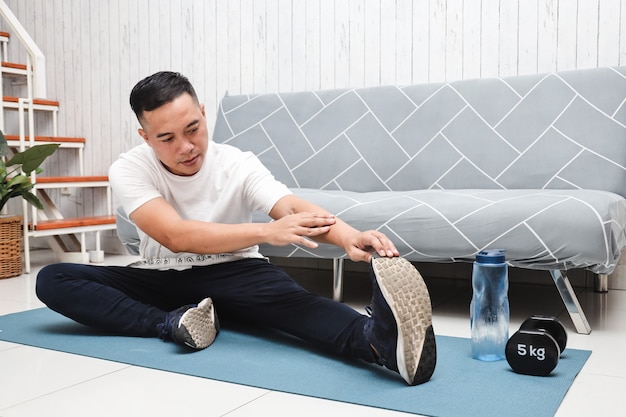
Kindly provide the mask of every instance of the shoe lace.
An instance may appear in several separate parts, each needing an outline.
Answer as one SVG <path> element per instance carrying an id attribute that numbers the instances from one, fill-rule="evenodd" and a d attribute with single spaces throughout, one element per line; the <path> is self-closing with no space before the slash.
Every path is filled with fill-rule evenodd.
<path id="1" fill-rule="evenodd" d="M 163 340 L 174 340 L 174 330 L 178 327 L 178 323 L 182 314 L 191 308 L 195 307 L 197 305 L 185 305 L 167 313 L 164 322 L 157 325 L 157 330 L 159 334 L 159 338 Z"/>
<path id="2" fill-rule="evenodd" d="M 167 323 L 161 323 L 157 325 L 157 327 L 158 337 L 163 340 L 171 340 L 171 333 L 168 328 L 166 324 Z"/>

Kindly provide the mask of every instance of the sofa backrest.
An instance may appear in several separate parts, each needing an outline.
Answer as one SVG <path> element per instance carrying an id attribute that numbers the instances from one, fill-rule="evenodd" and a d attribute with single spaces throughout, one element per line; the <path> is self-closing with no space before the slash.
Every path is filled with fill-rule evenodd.
<path id="1" fill-rule="evenodd" d="M 227 95 L 221 101 L 213 137 L 216 142 L 228 143 L 257 154 L 278 179 L 293 188 L 312 188 L 363 191 L 433 189 L 499 188 L 504 189 L 542 188 L 569 189 L 574 188 L 607 190 L 626 196 L 626 67 L 613 67 L 524 76 L 467 80 L 446 83 L 250 95 Z"/>

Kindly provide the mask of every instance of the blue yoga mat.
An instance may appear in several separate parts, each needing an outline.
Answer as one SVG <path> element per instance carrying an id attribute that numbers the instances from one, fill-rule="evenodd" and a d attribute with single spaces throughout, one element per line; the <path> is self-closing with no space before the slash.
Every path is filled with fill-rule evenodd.
<path id="1" fill-rule="evenodd" d="M 512 372 L 505 361 L 487 363 L 471 359 L 469 340 L 455 337 L 437 336 L 438 357 L 436 370 L 431 380 L 424 384 L 409 388 L 398 375 L 379 366 L 329 355 L 315 350 L 299 340 L 278 333 L 247 328 L 222 329 L 214 344 L 207 349 L 191 353 L 178 345 L 164 342 L 159 339 L 104 335 L 70 320 L 46 308 L 0 316 L 0 340 L 12 342 L 151 368 L 273 390 L 399 411 L 434 416 L 509 416 L 553 416 L 573 381 L 590 355 L 590 351 L 566 349 L 553 373 L 545 378 L 520 375 Z"/>

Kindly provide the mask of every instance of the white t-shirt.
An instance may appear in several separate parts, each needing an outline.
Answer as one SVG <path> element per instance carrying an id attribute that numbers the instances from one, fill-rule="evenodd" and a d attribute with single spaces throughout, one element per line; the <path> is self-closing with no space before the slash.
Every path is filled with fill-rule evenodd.
<path id="1" fill-rule="evenodd" d="M 277 181 L 253 153 L 243 151 L 231 146 L 210 141 L 202 168 L 192 176 L 180 176 L 170 173 L 162 164 L 148 145 L 144 143 L 121 155 L 112 165 L 109 171 L 109 179 L 113 190 L 128 215 L 147 202 L 161 196 L 171 204 L 183 219 L 229 224 L 251 223 L 253 211 L 258 211 L 268 214 L 279 199 L 292 193 L 285 185 Z M 257 245 L 227 254 L 209 254 L 173 253 L 139 229 L 141 260 L 133 266 L 161 269 L 184 269 L 192 266 L 213 264 L 243 258 L 262 258 Z"/>

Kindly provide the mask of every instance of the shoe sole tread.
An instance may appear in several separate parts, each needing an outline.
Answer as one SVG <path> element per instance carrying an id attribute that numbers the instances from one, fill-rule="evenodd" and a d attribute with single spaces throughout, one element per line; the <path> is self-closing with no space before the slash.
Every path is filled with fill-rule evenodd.
<path id="1" fill-rule="evenodd" d="M 416 268 L 405 258 L 375 258 L 372 263 L 379 287 L 396 320 L 398 336 L 396 355 L 398 371 L 411 386 L 427 381 L 434 371 L 436 360 L 436 347 L 434 334 L 432 326 L 432 308 L 430 296 L 426 285 Z"/>
<path id="2" fill-rule="evenodd" d="M 214 309 L 211 298 L 206 298 L 200 302 L 198 306 L 190 309 L 184 313 L 179 322 L 179 330 L 185 332 L 183 339 L 185 344 L 190 347 L 196 349 L 203 349 L 211 345 L 215 339 L 217 334 L 216 322 Z"/>

